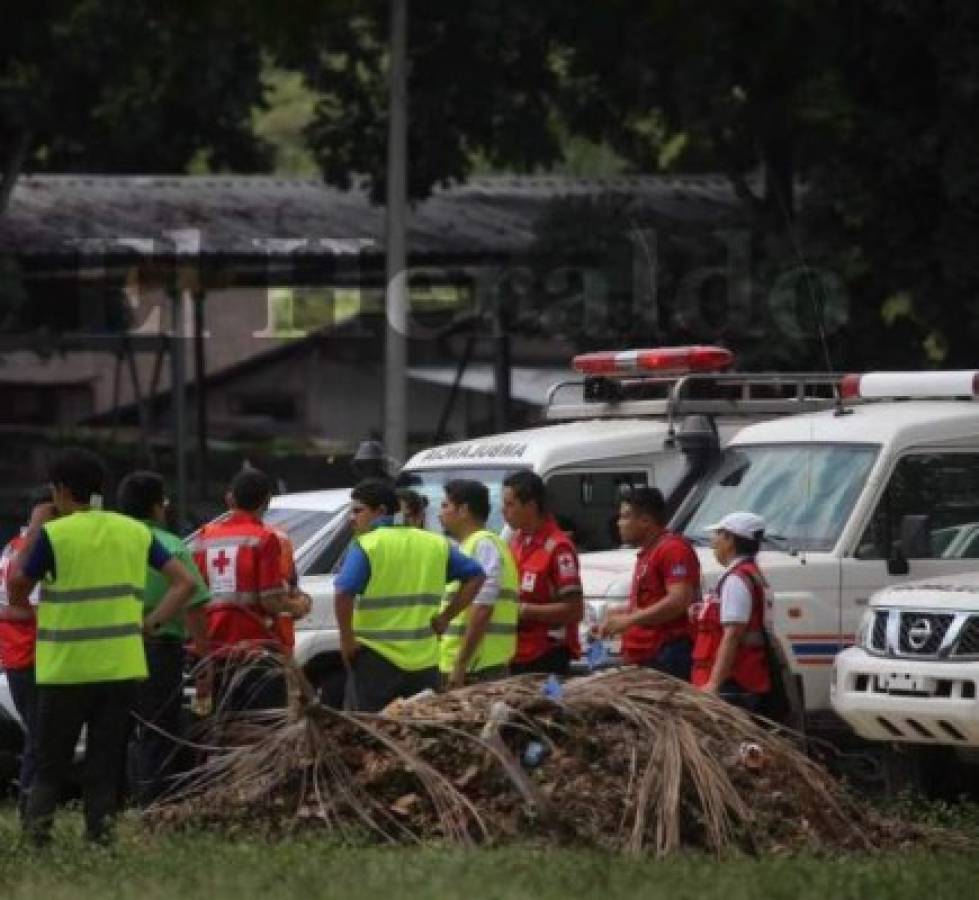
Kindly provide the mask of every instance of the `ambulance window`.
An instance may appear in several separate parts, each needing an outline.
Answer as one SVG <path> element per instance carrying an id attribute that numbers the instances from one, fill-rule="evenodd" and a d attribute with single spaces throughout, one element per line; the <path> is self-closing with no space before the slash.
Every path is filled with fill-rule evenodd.
<path id="1" fill-rule="evenodd" d="M 410 488 L 424 495 L 429 501 L 427 509 L 425 527 L 440 534 L 441 528 L 438 517 L 441 504 L 444 497 L 444 485 L 449 481 L 458 479 L 478 481 L 487 487 L 490 497 L 490 516 L 486 525 L 491 529 L 498 532 L 503 529 L 502 508 L 503 481 L 516 469 L 508 468 L 457 468 L 403 471 L 395 484 L 399 488 Z"/>
<path id="2" fill-rule="evenodd" d="M 344 516 L 344 521 L 335 528 L 331 528 L 318 542 L 318 546 L 314 548 L 312 557 L 307 557 L 300 562 L 298 567 L 300 576 L 312 576 L 325 575 L 336 572 L 343 557 L 353 537 L 353 529 Z M 310 559 L 310 563 L 306 564 L 306 559 Z"/>
<path id="3" fill-rule="evenodd" d="M 300 509 L 292 509 L 277 507 L 268 510 L 263 517 L 263 521 L 267 524 L 278 527 L 286 532 L 293 546 L 295 552 L 299 552 L 309 540 L 327 524 L 336 515 L 335 511 L 324 511 Z"/>
<path id="4" fill-rule="evenodd" d="M 620 546 L 617 527 L 617 521 L 620 499 L 628 490 L 648 484 L 648 473 L 644 471 L 584 472 L 559 472 L 547 480 L 548 496 L 557 521 L 565 531 L 571 533 L 579 552 L 613 549 Z"/>
<path id="5" fill-rule="evenodd" d="M 979 454 L 961 453 L 926 453 L 906 456 L 899 461 L 874 514 L 856 550 L 856 557 L 863 559 L 888 559 L 900 538 L 902 518 L 906 515 L 929 515 L 931 546 L 929 559 L 979 558 Z"/>

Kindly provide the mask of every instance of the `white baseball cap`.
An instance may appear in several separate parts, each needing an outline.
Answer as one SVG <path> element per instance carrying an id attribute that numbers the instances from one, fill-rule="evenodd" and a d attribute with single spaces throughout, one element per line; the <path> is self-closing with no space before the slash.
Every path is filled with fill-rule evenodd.
<path id="1" fill-rule="evenodd" d="M 765 523 L 763 518 L 753 513 L 745 511 L 738 511 L 726 515 L 718 523 L 706 526 L 705 531 L 710 532 L 725 531 L 743 538 L 751 540 L 761 540 L 765 530 Z"/>

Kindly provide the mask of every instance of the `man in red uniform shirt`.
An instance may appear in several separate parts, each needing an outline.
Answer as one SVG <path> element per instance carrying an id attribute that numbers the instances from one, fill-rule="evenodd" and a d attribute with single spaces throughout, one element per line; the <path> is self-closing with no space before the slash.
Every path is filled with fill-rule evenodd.
<path id="1" fill-rule="evenodd" d="M 688 609 L 700 596 L 700 565 L 694 549 L 686 539 L 667 530 L 665 500 L 658 488 L 644 487 L 633 491 L 620 505 L 619 528 L 623 542 L 639 548 L 633 579 L 628 610 L 610 613 L 603 625 L 602 633 L 606 638 L 622 634 L 622 653 L 627 663 L 650 667 L 689 681 L 691 670 L 691 645 Z"/>
<path id="2" fill-rule="evenodd" d="M 232 712 L 282 707 L 287 702 L 286 686 L 280 663 L 283 650 L 277 626 L 277 616 L 290 610 L 285 575 L 282 568 L 282 550 L 277 535 L 261 521 L 271 496 L 271 482 L 265 474 L 255 469 L 245 469 L 235 477 L 226 496 L 231 515 L 222 521 L 205 526 L 197 535 L 192 546 L 195 561 L 210 589 L 211 599 L 205 607 L 209 652 L 215 663 L 215 708 Z"/>
<path id="3" fill-rule="evenodd" d="M 24 728 L 24 744 L 18 781 L 19 787 L 18 809 L 24 811 L 35 768 L 35 733 L 36 691 L 34 677 L 36 626 L 35 609 L 40 591 L 38 586 L 30 594 L 30 608 L 13 606 L 8 602 L 7 579 L 11 562 L 25 547 L 24 529 L 4 547 L 0 559 L 0 663 L 6 673 L 11 696 Z"/>
<path id="4" fill-rule="evenodd" d="M 502 509 L 504 519 L 515 532 L 511 545 L 520 578 L 517 651 L 510 668 L 513 674 L 535 672 L 567 675 L 571 661 L 580 655 L 578 627 L 584 616 L 583 592 L 579 574 L 577 555 L 573 544 L 548 511 L 545 484 L 533 471 L 521 470 L 507 477 L 504 482 Z"/>
<path id="5" fill-rule="evenodd" d="M 285 654 L 291 657 L 295 646 L 295 621 L 308 615 L 312 608 L 312 598 L 299 588 L 299 579 L 296 567 L 294 549 L 291 539 L 285 529 L 271 524 L 270 527 L 279 539 L 281 551 L 281 564 L 287 596 L 288 610 L 279 614 L 277 618 L 277 633 Z"/>

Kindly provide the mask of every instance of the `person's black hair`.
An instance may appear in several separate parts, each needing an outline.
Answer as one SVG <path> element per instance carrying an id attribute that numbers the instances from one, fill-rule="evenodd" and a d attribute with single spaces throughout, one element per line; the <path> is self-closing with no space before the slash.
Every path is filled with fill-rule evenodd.
<path id="1" fill-rule="evenodd" d="M 372 510 L 383 508 L 388 515 L 394 516 L 399 510 L 398 497 L 392 485 L 382 479 L 365 479 L 357 484 L 351 492 L 351 498 Z"/>
<path id="2" fill-rule="evenodd" d="M 733 542 L 735 555 L 739 557 L 752 557 L 756 556 L 760 549 L 761 538 L 755 539 L 750 539 L 728 532 Z"/>
<path id="3" fill-rule="evenodd" d="M 458 506 L 465 505 L 473 517 L 481 523 L 485 523 L 489 516 L 490 510 L 490 498 L 488 488 L 480 482 L 468 479 L 455 479 L 446 483 L 444 487 L 445 494 L 451 502 Z"/>
<path id="4" fill-rule="evenodd" d="M 52 499 L 51 485 L 43 485 L 41 486 L 36 486 L 29 491 L 28 496 L 28 504 L 32 507 L 45 503 L 50 503 Z"/>
<path id="5" fill-rule="evenodd" d="M 158 473 L 151 471 L 135 471 L 124 477 L 117 489 L 116 504 L 118 511 L 133 518 L 145 520 L 151 518 L 155 507 L 164 504 L 165 496 L 164 479 Z"/>
<path id="6" fill-rule="evenodd" d="M 396 491 L 397 498 L 407 506 L 410 513 L 415 516 L 420 516 L 424 514 L 428 507 L 429 503 L 428 498 L 424 495 L 411 489 L 403 488 Z"/>
<path id="7" fill-rule="evenodd" d="M 644 486 L 633 489 L 622 496 L 621 502 L 630 506 L 637 515 L 649 517 L 660 526 L 666 525 L 668 517 L 666 501 L 661 491 L 657 487 Z"/>
<path id="8" fill-rule="evenodd" d="M 106 469 L 101 457 L 92 451 L 82 448 L 67 448 L 56 453 L 48 467 L 49 479 L 54 486 L 65 486 L 76 502 L 83 504 L 89 504 L 93 495 L 102 495 L 107 477 Z"/>
<path id="9" fill-rule="evenodd" d="M 241 470 L 233 479 L 229 488 L 235 508 L 254 513 L 261 509 L 272 496 L 273 490 L 271 479 L 259 469 L 249 467 Z"/>
<path id="10" fill-rule="evenodd" d="M 531 470 L 518 470 L 505 478 L 503 483 L 504 487 L 509 487 L 519 501 L 524 504 L 532 501 L 536 503 L 540 512 L 543 513 L 547 511 L 548 507 L 546 486 L 542 478 Z"/>

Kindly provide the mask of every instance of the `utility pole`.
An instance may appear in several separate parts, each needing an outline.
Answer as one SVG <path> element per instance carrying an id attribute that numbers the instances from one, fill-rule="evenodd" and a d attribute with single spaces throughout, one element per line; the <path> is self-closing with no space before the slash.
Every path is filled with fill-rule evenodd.
<path id="1" fill-rule="evenodd" d="M 391 0 L 389 68 L 389 118 L 387 164 L 386 246 L 386 327 L 384 437 L 386 454 L 402 464 L 407 456 L 406 404 L 407 400 L 406 371 L 407 356 L 408 290 L 406 266 L 407 160 L 407 0 Z"/>
<path id="2" fill-rule="evenodd" d="M 193 294 L 194 311 L 194 327 L 193 331 L 194 353 L 194 373 L 196 412 L 196 433 L 197 453 L 196 468 L 198 501 L 207 500 L 207 398 L 204 338 L 205 326 L 205 293 L 202 287 Z"/>
<path id="3" fill-rule="evenodd" d="M 186 452 L 187 434 L 186 393 L 186 304 L 190 301 L 189 292 L 178 284 L 172 295 L 171 374 L 171 391 L 174 432 L 174 450 L 176 465 L 176 482 L 175 511 L 180 530 L 185 527 L 187 520 L 187 461 Z"/>

